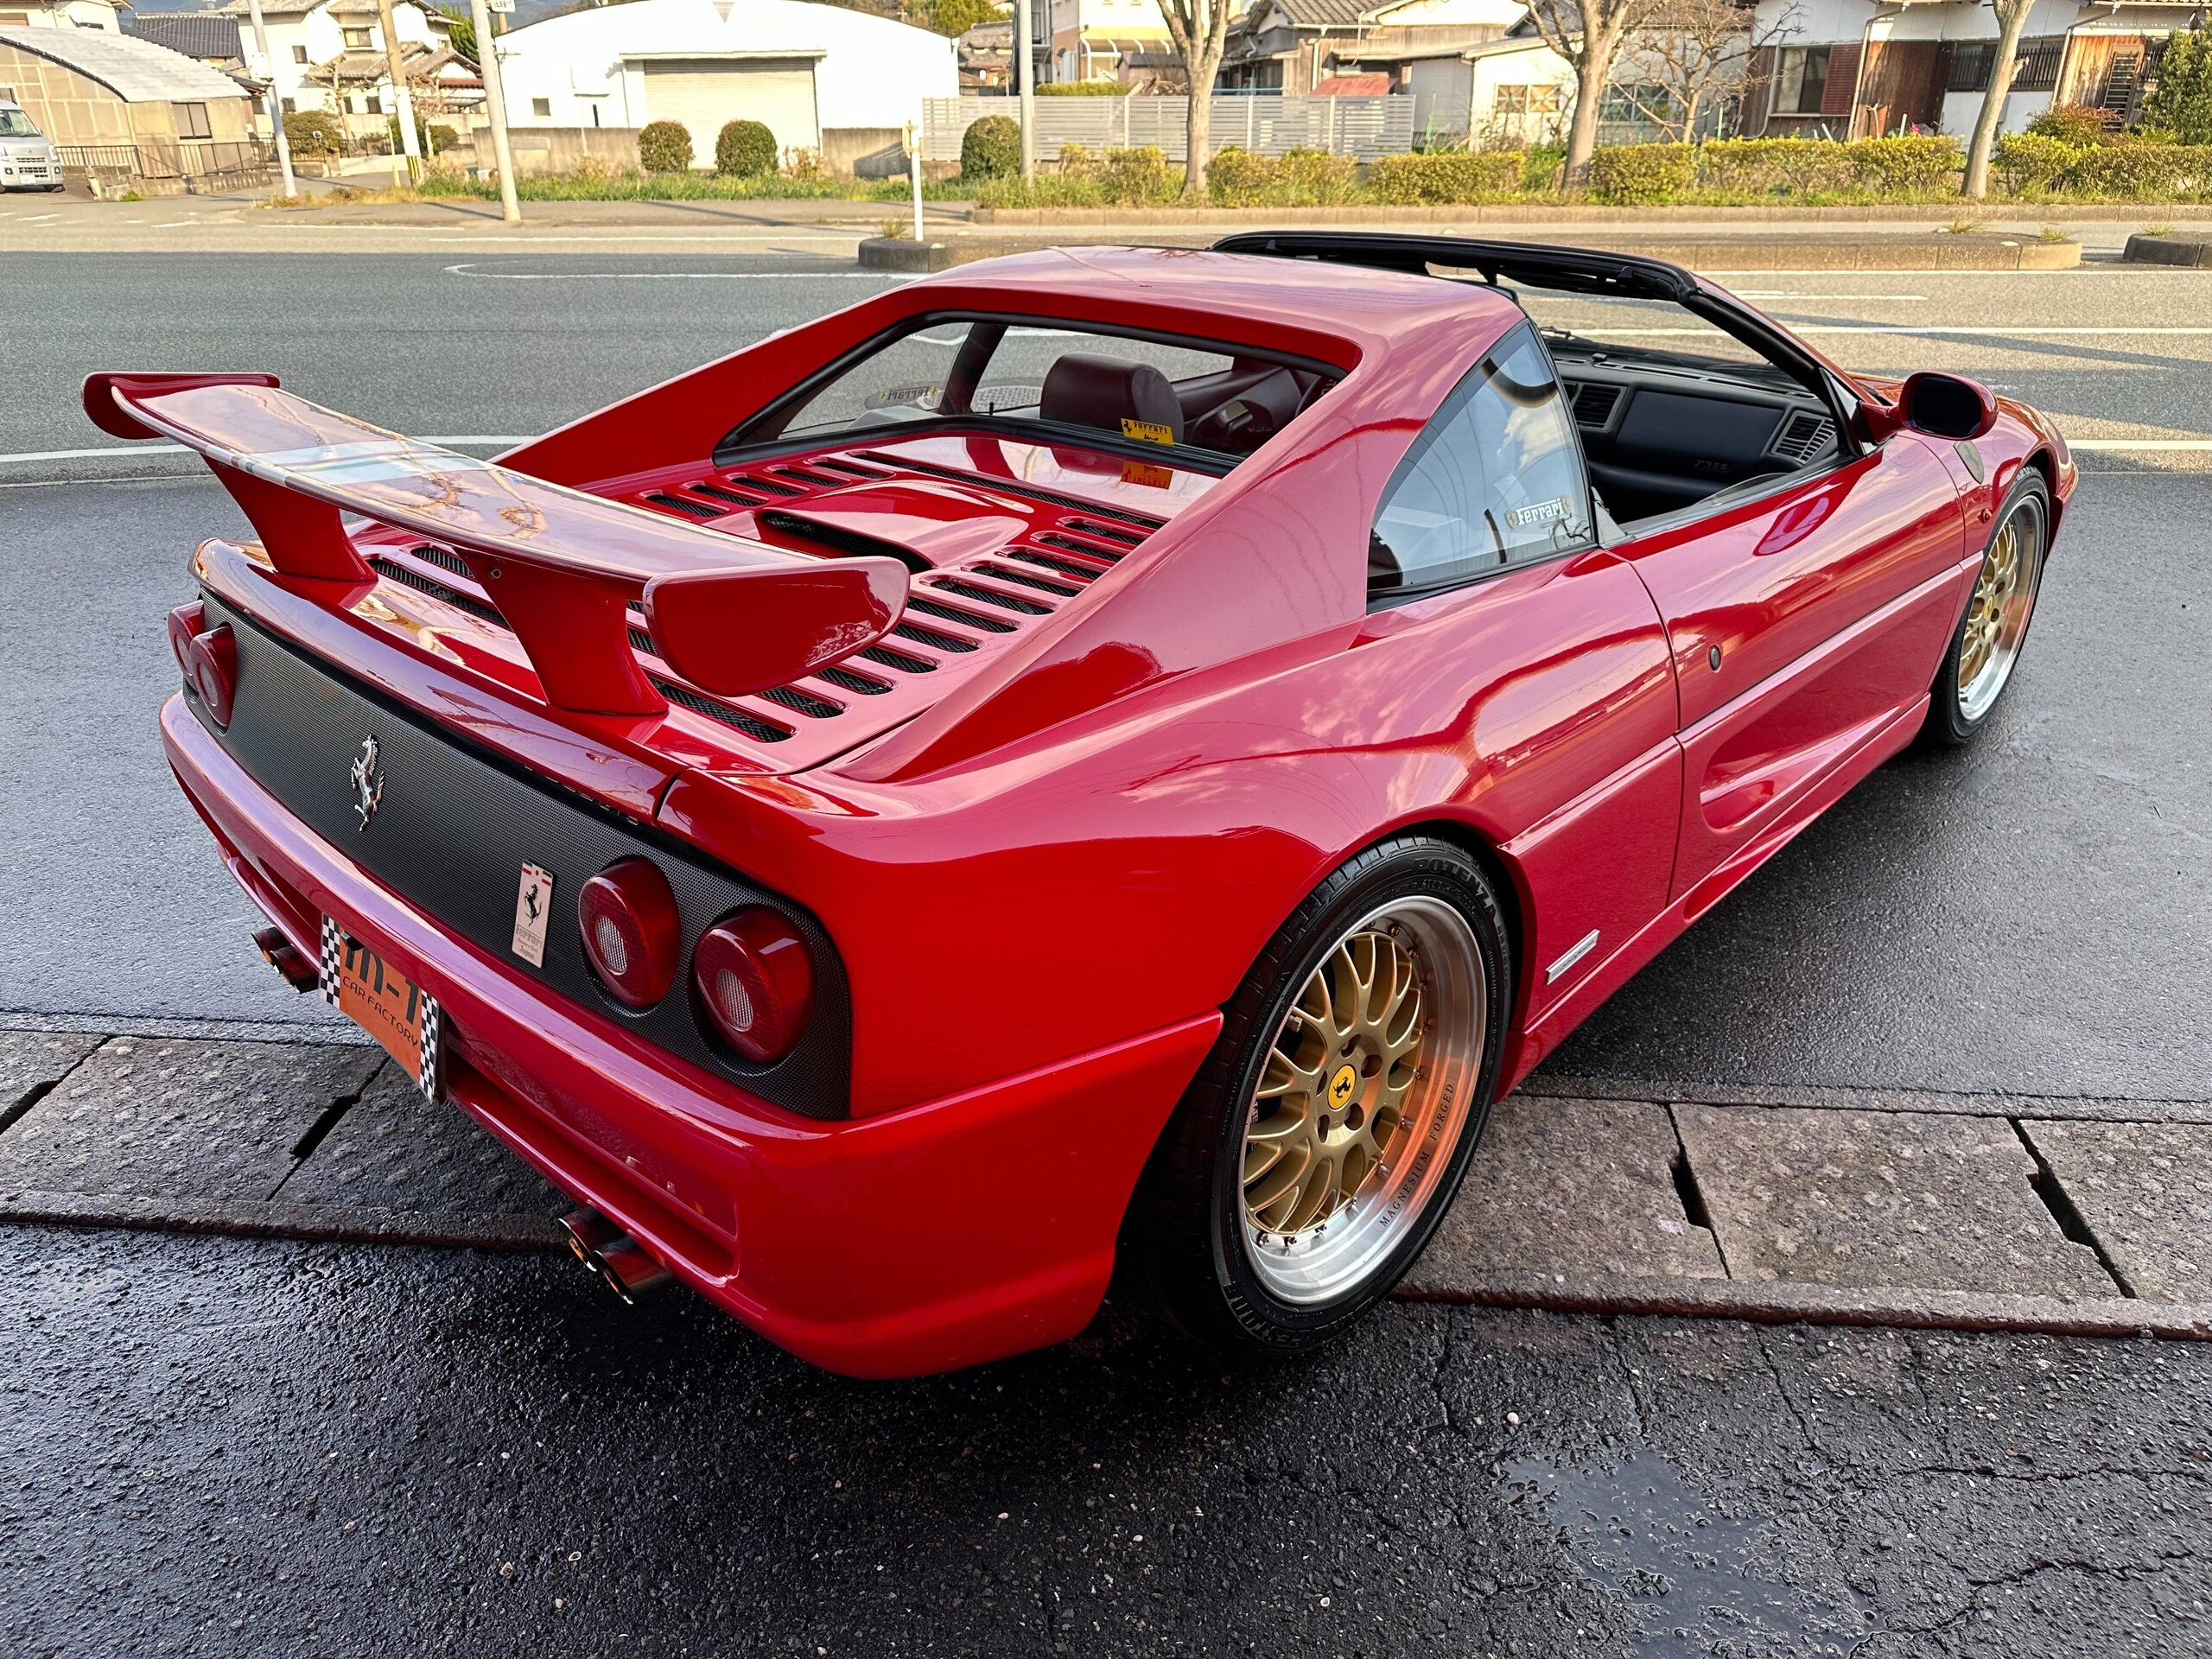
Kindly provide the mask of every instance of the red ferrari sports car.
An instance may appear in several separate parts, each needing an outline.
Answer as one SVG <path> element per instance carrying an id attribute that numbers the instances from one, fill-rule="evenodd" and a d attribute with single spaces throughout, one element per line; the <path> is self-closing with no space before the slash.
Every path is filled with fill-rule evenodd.
<path id="1" fill-rule="evenodd" d="M 1090 248 L 1015 256 L 904 285 L 640 393 L 488 463 L 402 439 L 286 394 L 267 374 L 94 375 L 85 401 L 104 429 L 197 449 L 252 522 L 255 541 L 205 543 L 191 563 L 201 596 L 168 619 L 185 683 L 161 715 L 172 767 L 267 924 L 256 938 L 280 973 L 359 1019 L 435 1100 L 462 1107 L 577 1202 L 577 1251 L 627 1292 L 672 1275 L 818 1364 L 879 1376 L 957 1367 L 1067 1338 L 1090 1319 L 1114 1272 L 1193 1333 L 1264 1352 L 1313 1344 L 1370 1307 L 1424 1248 L 1475 1154 L 1488 1107 L 1622 982 L 1869 771 L 1912 741 L 1970 741 L 2012 675 L 2075 471 L 2045 419 L 1946 373 L 1885 384 L 1847 374 L 1729 294 L 1663 263 L 1572 249 L 1369 234 L 1263 234 L 1198 251 Z"/>

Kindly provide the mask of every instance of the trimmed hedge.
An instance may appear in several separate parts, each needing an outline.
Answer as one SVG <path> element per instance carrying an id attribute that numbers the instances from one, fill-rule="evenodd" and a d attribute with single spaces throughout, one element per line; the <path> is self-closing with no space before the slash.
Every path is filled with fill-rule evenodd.
<path id="1" fill-rule="evenodd" d="M 1963 151 L 1953 138 L 1932 136 L 1904 136 L 1855 141 L 1844 145 L 1855 181 L 1861 186 L 1884 196 L 1914 197 L 1956 191 L 1966 164 Z"/>
<path id="2" fill-rule="evenodd" d="M 2212 191 L 2212 145 L 2122 143 L 2094 147 L 2081 153 L 2061 182 L 2080 194 L 2126 200 L 2175 199 L 2202 195 Z"/>
<path id="3" fill-rule="evenodd" d="M 1616 205 L 1656 205 L 1674 200 L 1689 191 L 1695 179 L 1696 158 L 1692 145 L 1653 143 L 1602 148 L 1592 156 L 1588 175 L 1589 192 L 1599 200 Z"/>
<path id="4" fill-rule="evenodd" d="M 283 118 L 288 146 L 294 154 L 302 156 L 339 156 L 346 153 L 347 144 L 344 127 L 336 116 L 322 111 L 301 111 L 285 114 Z"/>
<path id="5" fill-rule="evenodd" d="M 985 116 L 970 124 L 963 134 L 961 149 L 961 177 L 976 182 L 1019 175 L 1020 166 L 1020 131 L 1018 121 L 1005 116 Z"/>
<path id="6" fill-rule="evenodd" d="M 1348 200 L 1355 191 L 1357 167 L 1351 158 L 1309 149 L 1294 149 L 1273 159 L 1232 146 L 1216 154 L 1206 170 L 1209 195 L 1217 205 L 1233 207 L 1330 205 Z"/>
<path id="7" fill-rule="evenodd" d="M 2055 139 L 2079 149 L 2106 141 L 2113 118 L 2101 107 L 2079 105 L 2053 105 L 2032 118 L 2025 129 L 2030 134 Z"/>
<path id="8" fill-rule="evenodd" d="M 753 178 L 764 176 L 776 170 L 779 149 L 773 132 L 765 124 L 755 120 L 740 119 L 727 123 L 718 133 L 715 149 L 715 173 L 724 176 Z"/>
<path id="9" fill-rule="evenodd" d="M 2056 137 L 2031 130 L 2000 137 L 1994 145 L 1992 159 L 1997 171 L 2012 191 L 2046 191 L 2056 188 L 2079 160 L 2085 151 Z"/>
<path id="10" fill-rule="evenodd" d="M 682 173 L 690 169 L 693 160 L 693 145 L 689 131 L 683 124 L 673 121 L 662 120 L 650 123 L 639 131 L 639 148 L 641 167 L 649 174 Z"/>
<path id="11" fill-rule="evenodd" d="M 1370 166 L 1367 182 L 1370 194 L 1378 201 L 1395 206 L 1467 204 L 1497 200 L 1518 193 L 1522 188 L 1525 162 L 1523 152 L 1510 150 L 1459 150 L 1408 154 L 1380 157 Z"/>

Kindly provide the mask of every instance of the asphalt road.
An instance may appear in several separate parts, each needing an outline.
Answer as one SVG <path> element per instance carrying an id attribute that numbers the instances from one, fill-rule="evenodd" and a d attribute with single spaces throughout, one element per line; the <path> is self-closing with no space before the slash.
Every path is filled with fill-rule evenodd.
<path id="1" fill-rule="evenodd" d="M 870 1387 L 811 1372 L 682 1294 L 623 1310 L 564 1259 L 0 1228 L 13 1317 L 0 1327 L 0 1650 L 11 1654 L 850 1654 L 2196 1655 L 2206 1650 L 2212 1351 L 2192 1345 L 1548 1317 L 1394 1304 L 1323 1359 L 1283 1371 L 1224 1370 L 1109 1314 L 1074 1344 L 950 1379 Z M 267 366 L 317 400 L 424 435 L 519 436 L 871 289 L 829 266 L 606 256 L 476 260 L 438 255 L 0 257 L 10 321 L 0 388 L 0 1005 L 16 1022 L 332 1033 L 251 956 L 246 910 L 162 768 L 151 715 L 175 677 L 159 629 L 194 540 L 243 525 L 195 462 L 113 445 L 76 412 L 74 385 L 92 367 Z M 2111 1095 L 2157 1102 L 2207 1094 L 2211 576 L 2196 531 L 2212 502 L 2202 448 L 2082 450 L 2087 479 L 2007 710 L 1971 754 L 1891 765 L 1624 990 L 1557 1059 L 1555 1071 L 1614 1078 Z M 2212 446 L 2207 278 L 2098 270 L 2068 277 L 1761 276 L 1765 303 L 1819 327 L 1981 331 L 1823 334 L 1836 355 L 1875 369 L 1952 362 L 2042 401 L 2082 437 Z"/>

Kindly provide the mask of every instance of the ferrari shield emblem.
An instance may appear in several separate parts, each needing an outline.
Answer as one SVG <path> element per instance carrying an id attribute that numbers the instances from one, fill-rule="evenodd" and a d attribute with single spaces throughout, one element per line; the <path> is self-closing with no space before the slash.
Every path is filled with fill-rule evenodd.
<path id="1" fill-rule="evenodd" d="M 537 866 L 526 864 L 522 866 L 511 948 L 514 954 L 537 967 L 543 966 L 554 877 L 549 872 Z"/>

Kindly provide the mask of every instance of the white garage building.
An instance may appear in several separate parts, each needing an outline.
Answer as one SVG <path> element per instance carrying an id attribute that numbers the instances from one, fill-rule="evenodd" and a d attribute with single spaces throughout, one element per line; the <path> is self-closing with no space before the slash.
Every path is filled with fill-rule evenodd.
<path id="1" fill-rule="evenodd" d="M 769 126 L 782 148 L 821 149 L 824 129 L 893 127 L 920 118 L 923 99 L 957 95 L 956 43 L 933 33 L 855 10 L 803 0 L 634 0 L 548 18 L 499 38 L 509 122 L 516 128 L 639 128 L 654 120 L 677 120 L 691 132 L 696 165 L 710 165 L 719 130 L 728 121 L 749 118 Z"/>

